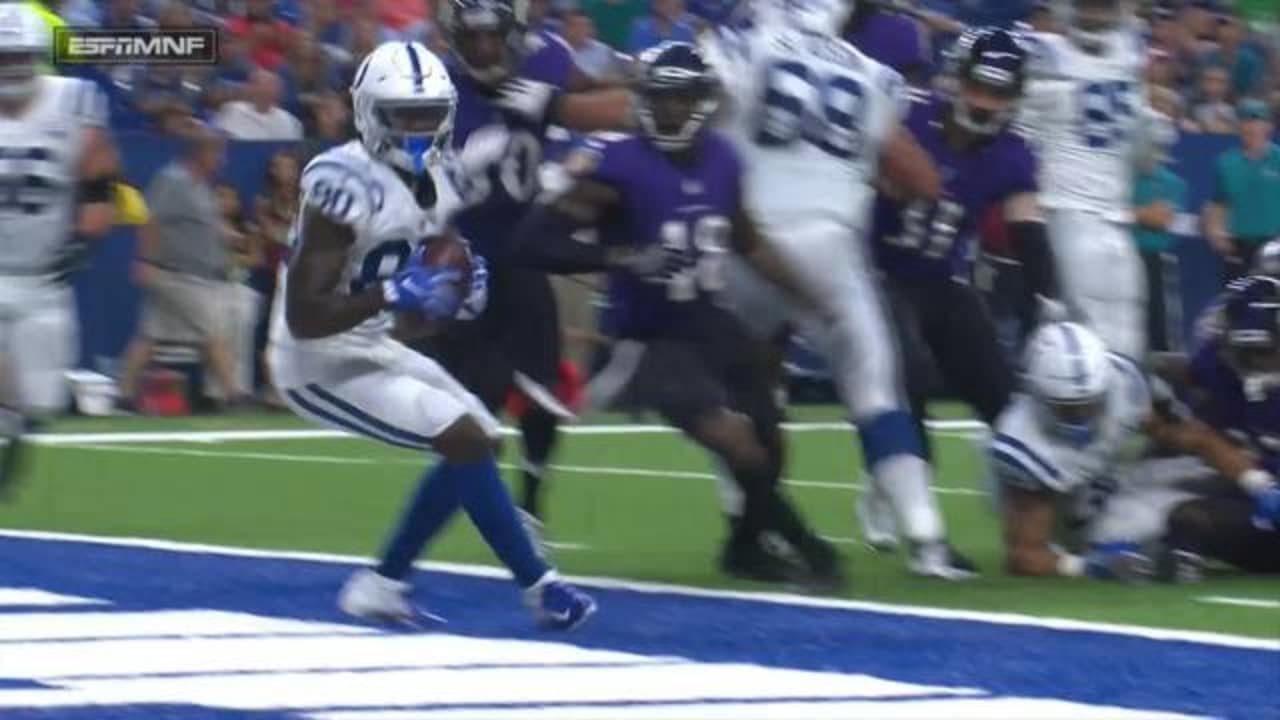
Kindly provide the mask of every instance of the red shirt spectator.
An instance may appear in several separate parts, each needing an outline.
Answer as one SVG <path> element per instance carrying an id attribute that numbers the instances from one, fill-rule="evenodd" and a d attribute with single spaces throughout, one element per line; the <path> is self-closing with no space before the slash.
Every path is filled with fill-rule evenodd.
<path id="1" fill-rule="evenodd" d="M 291 46 L 294 35 L 294 28 L 274 15 L 273 0 L 249 0 L 246 7 L 246 13 L 242 16 L 235 16 L 228 19 L 227 26 L 229 31 L 243 40 L 248 48 L 249 57 L 260 67 L 271 70 L 276 70 L 282 65 Z"/>

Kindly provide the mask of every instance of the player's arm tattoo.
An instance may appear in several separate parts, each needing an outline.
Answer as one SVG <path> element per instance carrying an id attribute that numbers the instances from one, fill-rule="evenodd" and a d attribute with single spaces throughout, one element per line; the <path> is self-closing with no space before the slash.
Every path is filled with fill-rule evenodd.
<path id="1" fill-rule="evenodd" d="M 611 88 L 587 92 L 567 93 L 560 96 L 553 110 L 553 118 L 556 123 L 570 130 L 578 132 L 591 132 L 628 129 L 633 123 L 633 106 L 631 92 L 624 88 Z"/>
<path id="2" fill-rule="evenodd" d="M 296 337 L 306 339 L 322 338 L 351 329 L 383 310 L 386 304 L 380 285 L 375 285 L 357 294 L 348 294 L 336 292 L 350 248 L 355 240 L 354 230 L 350 226 L 335 222 L 318 209 L 307 206 L 303 212 L 301 238 L 297 244 L 296 253 L 288 266 L 285 317 L 291 332 Z"/>
<path id="3" fill-rule="evenodd" d="M 1057 575 L 1060 557 L 1050 545 L 1055 522 L 1055 503 L 1051 494 L 1041 491 L 1034 491 L 1006 483 L 1001 486 L 1004 543 L 1006 552 L 1006 572 L 1011 575 L 1040 577 Z"/>
<path id="4" fill-rule="evenodd" d="M 929 155 L 905 126 L 898 124 L 892 131 L 881 153 L 880 162 L 880 183 L 893 197 L 901 202 L 908 202 L 912 200 L 935 200 L 941 195 L 942 189 L 941 175 Z"/>
<path id="5" fill-rule="evenodd" d="M 795 274 L 768 238 L 764 237 L 754 219 L 747 208 L 739 204 L 732 219 L 732 232 L 731 239 L 733 250 L 744 258 L 761 276 L 781 289 L 797 303 L 825 318 L 830 312 L 825 300 L 812 292 Z"/>
<path id="6" fill-rule="evenodd" d="M 581 241 L 576 236 L 580 230 L 597 226 L 618 201 L 618 191 L 607 185 L 584 178 L 576 181 L 565 191 L 534 206 L 517 227 L 511 247 L 511 259 L 516 264 L 555 274 L 574 274 L 605 271 L 625 266 L 630 253 L 628 249 Z"/>
<path id="7" fill-rule="evenodd" d="M 109 231 L 115 221 L 114 204 L 114 182 L 119 172 L 119 159 L 118 154 L 106 131 L 102 128 L 92 127 L 85 130 L 83 151 L 80 159 L 78 177 L 79 182 L 77 216 L 75 222 L 76 235 L 83 238 L 99 237 Z"/>

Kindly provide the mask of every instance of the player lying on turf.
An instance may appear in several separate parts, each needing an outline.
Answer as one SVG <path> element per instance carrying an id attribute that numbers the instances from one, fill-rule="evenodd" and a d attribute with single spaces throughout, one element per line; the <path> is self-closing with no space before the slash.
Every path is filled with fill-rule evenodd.
<path id="1" fill-rule="evenodd" d="M 1185 364 L 1167 364 L 1161 371 L 1184 389 L 1193 414 L 1166 412 L 1153 417 L 1148 430 L 1154 439 L 1203 460 L 1215 482 L 1209 493 L 1196 496 L 1171 497 L 1161 510 L 1166 519 L 1166 543 L 1170 551 L 1202 555 L 1253 572 L 1280 573 L 1280 485 L 1276 485 L 1280 467 L 1280 279 L 1253 275 L 1230 284 L 1221 304 L 1221 323 Z"/>
<path id="2" fill-rule="evenodd" d="M 952 89 L 947 93 L 917 94 L 905 123 L 944 175 L 943 194 L 938 200 L 905 202 L 886 189 L 876 199 L 872 238 L 901 345 L 913 415 L 921 422 L 936 377 L 968 403 L 985 423 L 993 424 L 1013 393 L 1014 376 L 983 298 L 972 284 L 973 243 L 985 210 L 998 207 L 1026 272 L 1032 295 L 1055 297 L 1054 267 L 1037 195 L 1037 162 L 1022 137 L 1010 126 L 1024 92 L 1026 53 L 1018 36 L 1000 29 L 973 29 L 960 39 L 950 53 L 948 75 Z M 872 483 L 860 499 L 859 510 L 866 540 L 874 547 L 896 546 L 897 534 L 892 509 L 878 484 Z"/>
<path id="3" fill-rule="evenodd" d="M 610 272 L 608 324 L 618 339 L 609 366 L 594 379 L 589 392 L 593 404 L 653 409 L 728 466 L 744 497 L 743 512 L 724 547 L 720 563 L 729 574 L 768 581 L 796 581 L 826 589 L 841 584 L 841 563 L 833 548 L 808 528 L 778 487 L 785 458 L 779 411 L 761 352 L 735 317 L 719 305 L 723 261 L 730 250 L 801 299 L 804 295 L 745 210 L 739 155 L 723 136 L 705 127 L 720 101 L 720 82 L 695 46 L 672 42 L 646 52 L 635 88 L 640 133 L 594 135 L 566 158 L 559 187 L 550 187 L 521 227 L 514 250 L 517 261 L 554 273 Z M 763 541 L 769 531 L 781 536 L 793 552 L 787 556 L 769 551 Z M 584 226 L 597 229 L 601 242 L 586 245 L 573 237 Z"/>
<path id="4" fill-rule="evenodd" d="M 524 530 L 499 473 L 494 455 L 498 424 L 481 403 L 437 364 L 391 338 L 393 324 L 408 330 L 474 316 L 484 306 L 484 267 L 455 262 L 443 267 L 423 263 L 427 247 L 454 241 L 447 221 L 459 202 L 443 166 L 457 95 L 442 62 L 419 43 L 388 42 L 380 46 L 359 65 L 351 90 L 359 139 L 322 153 L 308 164 L 301 176 L 301 212 L 293 234 L 290 261 L 280 282 L 269 355 L 273 380 L 291 408 L 304 418 L 392 444 L 440 454 L 441 460 L 426 473 L 376 569 L 360 571 L 345 586 L 339 599 L 343 611 L 362 617 L 411 622 L 416 613 L 408 601 L 406 579 L 421 548 L 462 507 L 491 548 L 513 574 L 537 619 L 562 630 L 577 626 L 594 611 L 595 602 L 559 579 L 539 554 Z"/>
<path id="5" fill-rule="evenodd" d="M 1094 548 L 1084 556 L 1058 548 L 1056 532 L 1060 524 L 1075 533 L 1087 527 L 1102 509 L 1114 489 L 1115 477 L 1142 453 L 1141 428 L 1152 411 L 1152 396 L 1145 372 L 1127 357 L 1108 351 L 1097 334 L 1085 326 L 1070 322 L 1053 322 L 1040 326 L 1029 339 L 1025 355 L 1025 381 L 994 425 L 988 451 L 1003 523 L 1007 573 L 1040 577 L 1048 575 L 1117 577 L 1126 580 L 1147 574 L 1147 557 L 1127 549 Z"/>
<path id="6" fill-rule="evenodd" d="M 866 57 L 840 36 L 856 4 L 847 0 L 759 0 L 743 4 L 751 23 L 723 26 L 704 36 L 702 44 L 726 84 L 726 102 L 719 124 L 743 160 L 745 202 L 802 284 L 831 307 L 830 317 L 817 317 L 795 306 L 737 261 L 731 261 L 726 297 L 746 326 L 761 338 L 778 341 L 795 325 L 827 360 L 849 418 L 855 424 L 871 482 L 884 492 L 910 545 L 906 563 L 915 574 L 952 579 L 973 578 L 975 567 L 947 543 L 944 520 L 930 486 L 931 474 L 919 429 L 907 406 L 897 347 L 867 244 L 870 206 L 877 182 L 894 186 L 901 202 L 936 199 L 940 183 L 937 171 L 900 119 L 907 105 L 907 87 L 897 72 Z M 726 511 L 733 515 L 737 498 L 724 492 Z"/>
<path id="7" fill-rule="evenodd" d="M 43 20 L 25 4 L 0 5 L 0 158 L 0 310 L 0 498 L 4 498 L 18 478 L 21 435 L 38 422 L 65 410 L 69 400 L 66 375 L 78 352 L 75 300 L 69 277 L 84 242 L 108 232 L 113 222 L 112 187 L 118 161 L 109 135 L 106 97 L 94 83 L 82 79 L 41 75 L 38 68 L 50 61 L 52 38 Z"/>

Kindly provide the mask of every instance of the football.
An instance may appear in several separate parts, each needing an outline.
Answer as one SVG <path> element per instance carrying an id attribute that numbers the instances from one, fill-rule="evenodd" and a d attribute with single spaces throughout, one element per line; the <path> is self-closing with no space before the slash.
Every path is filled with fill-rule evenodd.
<path id="1" fill-rule="evenodd" d="M 455 282 L 460 296 L 465 296 L 470 286 L 472 267 L 471 259 L 466 244 L 454 234 L 450 233 L 428 241 L 428 245 L 421 257 L 421 261 L 425 266 L 437 268 L 452 268 L 460 271 L 460 278 Z M 422 314 L 401 312 L 396 314 L 393 334 L 397 339 L 407 342 L 432 335 L 440 329 L 440 323 Z"/>

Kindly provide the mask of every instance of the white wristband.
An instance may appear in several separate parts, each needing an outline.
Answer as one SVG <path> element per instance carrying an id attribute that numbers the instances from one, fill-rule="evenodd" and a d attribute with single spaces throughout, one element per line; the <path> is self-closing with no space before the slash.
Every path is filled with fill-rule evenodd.
<path id="1" fill-rule="evenodd" d="M 1276 484 L 1275 477 L 1270 473 L 1260 469 L 1254 468 L 1243 473 L 1237 478 L 1237 482 L 1241 488 L 1251 495 L 1255 495 L 1263 491 Z"/>
<path id="2" fill-rule="evenodd" d="M 389 306 L 394 306 L 398 300 L 399 294 L 393 281 L 391 280 L 383 280 L 381 288 L 385 304 Z"/>

